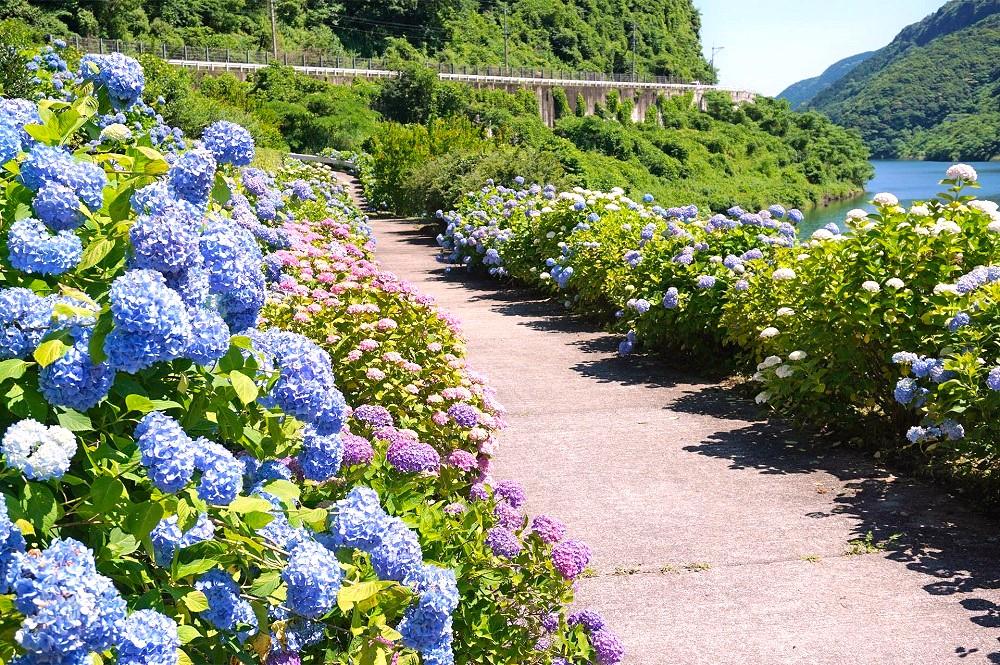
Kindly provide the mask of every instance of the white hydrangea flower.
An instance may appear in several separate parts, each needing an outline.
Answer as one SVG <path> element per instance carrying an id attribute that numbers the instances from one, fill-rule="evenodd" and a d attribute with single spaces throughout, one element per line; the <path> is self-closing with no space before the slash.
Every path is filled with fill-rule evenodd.
<path id="1" fill-rule="evenodd" d="M 807 353 L 801 350 L 797 350 L 789 354 L 789 360 L 794 361 L 799 361 L 803 360 L 807 357 Z"/>
<path id="2" fill-rule="evenodd" d="M 940 218 L 931 229 L 933 235 L 948 234 L 956 234 L 961 232 L 961 227 L 956 222 Z"/>
<path id="3" fill-rule="evenodd" d="M 921 217 L 925 217 L 930 216 L 931 212 L 927 205 L 913 205 L 910 210 L 910 214 L 916 216 Z"/>
<path id="4" fill-rule="evenodd" d="M 755 398 L 755 402 L 758 404 L 765 404 L 770 400 L 771 396 L 769 392 L 765 391 L 758 394 Z"/>
<path id="5" fill-rule="evenodd" d="M 987 230 L 992 233 L 1000 233 L 1000 219 L 992 222 L 987 226 Z"/>
<path id="6" fill-rule="evenodd" d="M 772 274 L 772 279 L 776 281 L 787 281 L 796 279 L 796 274 L 794 270 L 790 268 L 778 268 Z"/>
<path id="7" fill-rule="evenodd" d="M 865 290 L 872 293 L 877 293 L 881 291 L 881 286 L 876 282 L 872 280 L 868 280 L 862 283 L 861 287 Z"/>
<path id="8" fill-rule="evenodd" d="M 71 459 L 78 449 L 75 435 L 67 429 L 57 425 L 47 427 L 43 424 L 31 419 L 24 419 L 10 426 L 5 433 L 0 445 L 4 454 L 7 466 L 18 469 L 28 478 L 34 480 L 45 480 L 61 478 L 69 468 Z"/>
<path id="9" fill-rule="evenodd" d="M 795 316 L 795 312 L 792 308 L 786 307 L 782 307 L 777 310 L 776 315 L 779 318 Z"/>
<path id="10" fill-rule="evenodd" d="M 758 366 L 758 370 L 764 370 L 782 364 L 782 359 L 777 356 L 769 356 L 762 362 Z"/>
<path id="11" fill-rule="evenodd" d="M 834 235 L 830 230 L 820 228 L 812 233 L 811 238 L 818 241 L 823 241 L 832 239 Z"/>
<path id="12" fill-rule="evenodd" d="M 920 236 L 928 236 L 931 234 L 931 230 L 928 227 L 919 226 L 914 228 L 915 233 Z"/>
<path id="13" fill-rule="evenodd" d="M 717 255 L 710 257 L 709 262 L 715 264 L 719 264 L 723 263 L 723 258 L 720 256 Z"/>
<path id="14" fill-rule="evenodd" d="M 610 204 L 606 204 L 605 209 L 609 211 L 614 212 L 618 211 L 621 209 L 619 205 L 612 203 L 608 203 Z"/>
<path id="15" fill-rule="evenodd" d="M 773 338 L 780 334 L 780 332 L 777 328 L 773 327 L 768 327 L 760 332 L 760 338 L 765 339 Z"/>
<path id="16" fill-rule="evenodd" d="M 802 261 L 806 260 L 806 259 L 810 258 L 810 254 L 803 253 L 796 256 L 797 260 Z"/>
<path id="17" fill-rule="evenodd" d="M 948 168 L 946 172 L 947 179 L 956 180 L 961 180 L 966 182 L 973 183 L 978 180 L 978 174 L 973 166 L 965 164 L 957 164 Z"/>
<path id="18" fill-rule="evenodd" d="M 542 281 L 550 281 L 552 278 L 551 274 L 547 272 L 543 271 L 539 273 L 539 279 Z"/>
<path id="19" fill-rule="evenodd" d="M 876 205 L 884 207 L 896 206 L 900 203 L 898 199 L 894 194 L 883 192 L 875 195 L 873 201 Z"/>
<path id="20" fill-rule="evenodd" d="M 759 372 L 755 372 L 752 376 L 751 379 L 756 382 L 764 382 L 765 380 L 765 376 L 762 372 L 758 371 Z"/>
<path id="21" fill-rule="evenodd" d="M 886 281 L 886 286 L 897 290 L 905 288 L 905 283 L 901 279 L 894 277 Z"/>
<path id="22" fill-rule="evenodd" d="M 793 367 L 786 365 L 782 365 L 775 370 L 775 375 L 779 378 L 783 379 L 788 378 L 794 374 L 795 370 Z"/>
<path id="23" fill-rule="evenodd" d="M 938 295 L 945 294 L 955 294 L 957 293 L 955 284 L 951 284 L 939 283 L 934 287 L 933 292 Z"/>
<path id="24" fill-rule="evenodd" d="M 734 273 L 741 275 L 745 273 L 746 271 L 746 267 L 742 264 L 738 264 L 732 269 Z"/>
<path id="25" fill-rule="evenodd" d="M 968 203 L 968 207 L 988 214 L 996 213 L 1000 208 L 1000 204 L 992 201 L 980 200 L 975 200 Z"/>
<path id="26" fill-rule="evenodd" d="M 546 235 L 546 238 L 549 239 L 553 239 L 556 235 L 557 234 L 553 231 L 549 231 Z"/>
<path id="27" fill-rule="evenodd" d="M 862 209 L 853 209 L 847 213 L 846 218 L 849 220 L 859 220 L 867 218 L 869 214 L 866 210 Z"/>

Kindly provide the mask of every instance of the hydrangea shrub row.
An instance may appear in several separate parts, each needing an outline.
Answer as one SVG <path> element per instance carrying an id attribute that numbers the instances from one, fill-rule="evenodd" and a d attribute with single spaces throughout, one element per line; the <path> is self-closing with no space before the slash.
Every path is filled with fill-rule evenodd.
<path id="1" fill-rule="evenodd" d="M 75 58 L 56 43 L 33 58 L 37 100 L 0 99 L 0 235 L 0 400 L 0 632 L 0 660 L 21 665 L 102 662 L 125 664 L 336 663 L 619 662 L 621 645 L 608 628 L 584 625 L 566 610 L 590 552 L 551 517 L 524 515 L 524 490 L 490 475 L 490 458 L 504 412 L 482 377 L 467 369 L 457 323 L 373 261 L 370 227 L 327 171 L 297 164 L 272 174 L 253 167 L 254 141 L 238 124 L 215 123 L 197 140 L 188 140 L 142 99 L 144 76 L 138 62 L 120 55 Z"/>
<path id="2" fill-rule="evenodd" d="M 851 211 L 842 225 L 831 224 L 802 239 L 797 230 L 803 214 L 778 205 L 756 212 L 734 207 L 725 214 L 704 214 L 693 206 L 664 208 L 648 197 L 635 202 L 621 192 L 568 191 L 516 182 L 512 188 L 489 183 L 480 191 L 470 193 L 455 212 L 439 213 L 446 230 L 438 237 L 444 261 L 503 278 L 509 276 L 557 295 L 570 308 L 607 316 L 625 336 L 619 350 L 625 356 L 638 348 L 682 350 L 704 357 L 732 356 L 763 385 L 757 400 L 794 419 L 824 427 L 866 422 L 908 446 L 990 476 L 996 467 L 996 410 L 1000 393 L 1000 357 L 995 320 L 1000 268 L 1000 218 L 996 204 L 969 195 L 979 177 L 971 166 L 957 165 L 947 171 L 939 197 L 904 209 L 893 194 L 879 194 L 873 199 L 877 212 Z"/>

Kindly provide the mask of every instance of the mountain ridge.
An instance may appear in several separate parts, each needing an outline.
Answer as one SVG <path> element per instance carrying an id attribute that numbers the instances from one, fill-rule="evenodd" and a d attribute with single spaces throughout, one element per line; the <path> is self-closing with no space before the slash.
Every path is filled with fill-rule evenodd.
<path id="1" fill-rule="evenodd" d="M 803 107 L 819 94 L 842 78 L 859 65 L 875 54 L 875 51 L 869 51 L 847 57 L 831 65 L 818 76 L 804 79 L 790 85 L 776 96 L 777 98 L 788 100 L 794 111 Z"/>

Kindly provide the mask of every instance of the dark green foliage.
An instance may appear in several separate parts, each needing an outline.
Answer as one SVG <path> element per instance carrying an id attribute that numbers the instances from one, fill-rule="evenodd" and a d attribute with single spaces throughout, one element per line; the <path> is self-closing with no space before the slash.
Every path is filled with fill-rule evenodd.
<path id="1" fill-rule="evenodd" d="M 554 116 L 557 120 L 570 115 L 571 111 L 568 97 L 564 89 L 558 87 L 553 89 L 552 94 L 553 98 Z"/>
<path id="2" fill-rule="evenodd" d="M 635 64 L 639 74 L 671 75 L 688 80 L 714 81 L 716 76 L 702 56 L 699 35 L 701 18 L 690 0 L 560 0 L 508 0 L 509 64 L 516 66 L 627 72 L 633 68 L 631 41 L 633 21 L 636 26 L 638 58 Z M 366 58 L 401 52 L 471 65 L 500 65 L 504 63 L 503 3 L 487 0 L 274 0 L 282 50 L 318 49 Z M 124 39 L 164 40 L 172 43 L 244 49 L 270 49 L 271 43 L 268 3 L 245 0 L 5 0 L 0 5 L 0 16 L 27 20 L 48 31 Z"/>
<path id="3" fill-rule="evenodd" d="M 1000 0 L 953 0 L 928 18 L 903 30 L 894 41 L 813 100 L 811 106 L 829 115 L 838 123 L 859 129 L 876 157 L 947 157 L 953 159 L 988 159 L 998 155 L 993 137 L 985 135 L 996 122 L 989 116 L 999 110 L 996 101 L 1000 88 L 997 78 L 997 63 L 1000 59 Z M 972 136 L 977 121 L 979 117 L 981 137 Z M 951 137 L 959 141 L 949 148 L 946 143 Z"/>
<path id="4" fill-rule="evenodd" d="M 21 54 L 20 50 L 37 39 L 36 35 L 21 22 L 8 20 L 0 22 L 0 95 L 8 97 L 29 97 L 34 90 L 34 86 L 31 81 L 32 75 L 25 67 L 27 58 Z"/>

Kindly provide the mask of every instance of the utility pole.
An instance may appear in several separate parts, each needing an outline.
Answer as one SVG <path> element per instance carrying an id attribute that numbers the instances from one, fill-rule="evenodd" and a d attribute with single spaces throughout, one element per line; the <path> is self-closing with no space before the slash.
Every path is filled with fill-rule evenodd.
<path id="1" fill-rule="evenodd" d="M 268 0 L 272 39 L 272 53 L 274 58 L 278 59 L 278 43 L 276 21 L 274 5 L 274 0 Z"/>
<path id="2" fill-rule="evenodd" d="M 633 18 L 632 25 L 632 81 L 637 82 L 637 23 Z"/>
<path id="3" fill-rule="evenodd" d="M 710 63 L 711 68 L 714 70 L 715 68 L 715 58 L 717 53 L 725 49 L 725 46 L 717 46 L 719 47 L 713 45 L 711 53 L 712 53 Z"/>
<path id="4" fill-rule="evenodd" d="M 508 5 L 505 1 L 503 4 L 503 21 L 504 43 L 504 65 L 507 70 L 509 70 L 509 40 L 508 17 Z"/>

